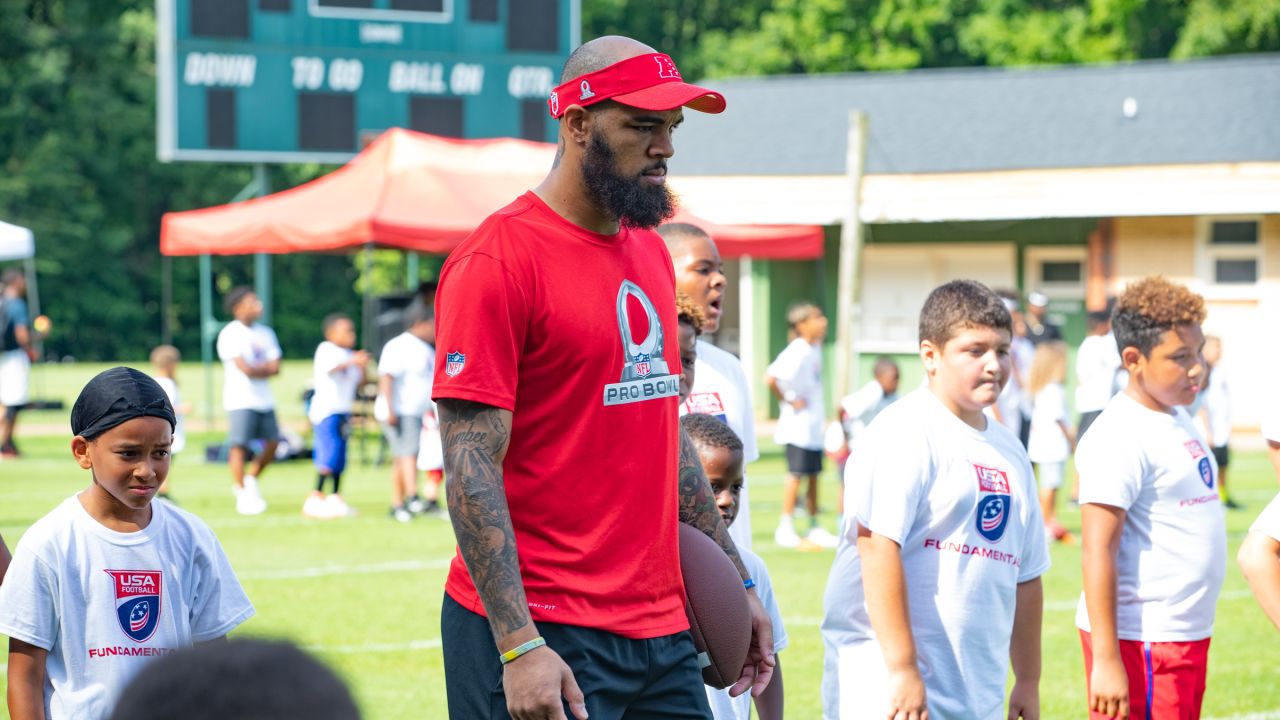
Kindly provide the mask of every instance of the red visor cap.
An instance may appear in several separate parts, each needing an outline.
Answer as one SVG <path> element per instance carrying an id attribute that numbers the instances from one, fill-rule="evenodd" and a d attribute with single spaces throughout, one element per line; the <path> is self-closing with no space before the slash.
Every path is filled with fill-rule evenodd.
<path id="1" fill-rule="evenodd" d="M 699 111 L 713 114 L 723 112 L 727 103 L 720 93 L 693 84 L 685 83 L 671 58 L 665 54 L 654 53 L 629 58 L 597 71 L 573 79 L 557 87 L 551 94 L 548 104 L 552 117 L 559 118 L 568 107 L 575 104 L 585 107 L 610 99 L 629 106 L 647 110 L 664 111 L 683 106 Z"/>

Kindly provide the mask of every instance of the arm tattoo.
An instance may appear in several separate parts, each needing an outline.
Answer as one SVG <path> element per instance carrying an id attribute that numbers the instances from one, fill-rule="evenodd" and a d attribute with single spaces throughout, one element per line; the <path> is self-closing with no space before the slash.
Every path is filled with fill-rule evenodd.
<path id="1" fill-rule="evenodd" d="M 719 513 L 713 493 L 704 471 L 694 443 L 683 428 L 680 432 L 680 445 L 678 479 L 680 509 L 679 514 L 680 520 L 704 533 L 721 546 L 745 580 L 749 575 Z"/>
<path id="2" fill-rule="evenodd" d="M 485 609 L 495 641 L 531 622 L 527 601 L 520 574 L 515 538 L 503 482 L 502 461 L 510 439 L 510 412 L 494 407 L 461 400 L 442 400 L 439 405 L 445 469 L 449 481 L 446 487 L 448 508 L 460 551 Z"/>

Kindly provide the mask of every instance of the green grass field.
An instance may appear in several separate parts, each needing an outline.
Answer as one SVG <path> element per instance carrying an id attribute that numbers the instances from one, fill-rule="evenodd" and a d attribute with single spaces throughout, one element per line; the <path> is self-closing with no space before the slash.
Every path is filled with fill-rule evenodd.
<path id="1" fill-rule="evenodd" d="M 354 519 L 327 522 L 307 520 L 300 515 L 300 505 L 314 477 L 309 463 L 295 462 L 274 467 L 263 477 L 263 492 L 271 507 L 264 516 L 245 518 L 235 515 L 226 467 L 199 462 L 196 452 L 211 435 L 191 437 L 186 455 L 179 457 L 171 474 L 175 497 L 185 508 L 203 517 L 216 531 L 259 614 L 240 629 L 241 634 L 290 638 L 318 654 L 348 680 L 367 719 L 445 717 L 438 616 L 447 564 L 453 553 L 453 537 L 447 521 L 422 518 L 404 526 L 387 519 L 388 469 L 355 464 L 344 480 L 345 496 L 361 513 Z M 788 717 L 806 720 L 821 717 L 818 693 L 822 662 L 819 629 L 825 583 L 833 552 L 803 553 L 778 549 L 770 539 L 778 517 L 782 479 L 781 456 L 771 452 L 751 468 L 755 549 L 769 565 L 791 641 L 785 653 Z M 1274 668 L 1280 667 L 1280 636 L 1258 609 L 1232 559 L 1223 590 L 1212 649 L 1205 718 L 1280 719 L 1280 688 Z M 19 439 L 27 456 L 20 461 L 0 463 L 0 532 L 12 548 L 30 523 L 88 483 L 88 476 L 70 461 L 67 433 L 52 426 L 65 421 L 65 414 L 47 412 L 22 419 L 45 436 Z M 1045 579 L 1044 670 L 1041 691 L 1044 719 L 1083 717 L 1084 689 L 1083 663 L 1073 619 L 1080 582 L 1078 547 L 1053 547 L 1054 566 Z M 1231 558 L 1254 516 L 1277 491 L 1270 467 L 1261 453 L 1239 453 L 1233 460 L 1231 483 L 1245 510 L 1228 514 Z M 47 394 L 72 400 L 80 385 L 100 367 L 80 366 L 51 368 L 45 377 Z M 305 365 L 290 365 L 278 393 L 285 418 L 302 418 L 291 393 L 305 383 Z M 184 391 L 198 404 L 198 370 L 184 367 Z M 829 470 L 824 487 L 824 505 L 832 507 L 837 486 Z M 1078 527 L 1078 513 L 1067 507 L 1063 519 L 1073 529 Z"/>

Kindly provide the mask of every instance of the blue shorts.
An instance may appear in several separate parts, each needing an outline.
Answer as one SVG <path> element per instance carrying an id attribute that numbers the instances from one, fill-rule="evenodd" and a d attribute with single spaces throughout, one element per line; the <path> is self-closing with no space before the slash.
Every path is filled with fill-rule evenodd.
<path id="1" fill-rule="evenodd" d="M 313 459 L 315 467 L 322 473 L 340 474 L 345 470 L 347 443 L 347 425 L 349 414 L 334 414 L 326 417 L 314 427 L 314 446 Z"/>

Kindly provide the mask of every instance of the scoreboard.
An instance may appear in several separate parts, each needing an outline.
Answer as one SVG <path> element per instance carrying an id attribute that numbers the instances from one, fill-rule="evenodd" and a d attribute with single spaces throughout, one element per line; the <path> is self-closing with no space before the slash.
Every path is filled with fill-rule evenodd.
<path id="1" fill-rule="evenodd" d="M 579 44 L 580 0 L 157 0 L 157 153 L 161 161 L 344 163 L 380 132 L 394 126 L 458 138 L 513 137 L 553 142 L 556 129 L 545 102 L 570 51 Z"/>

